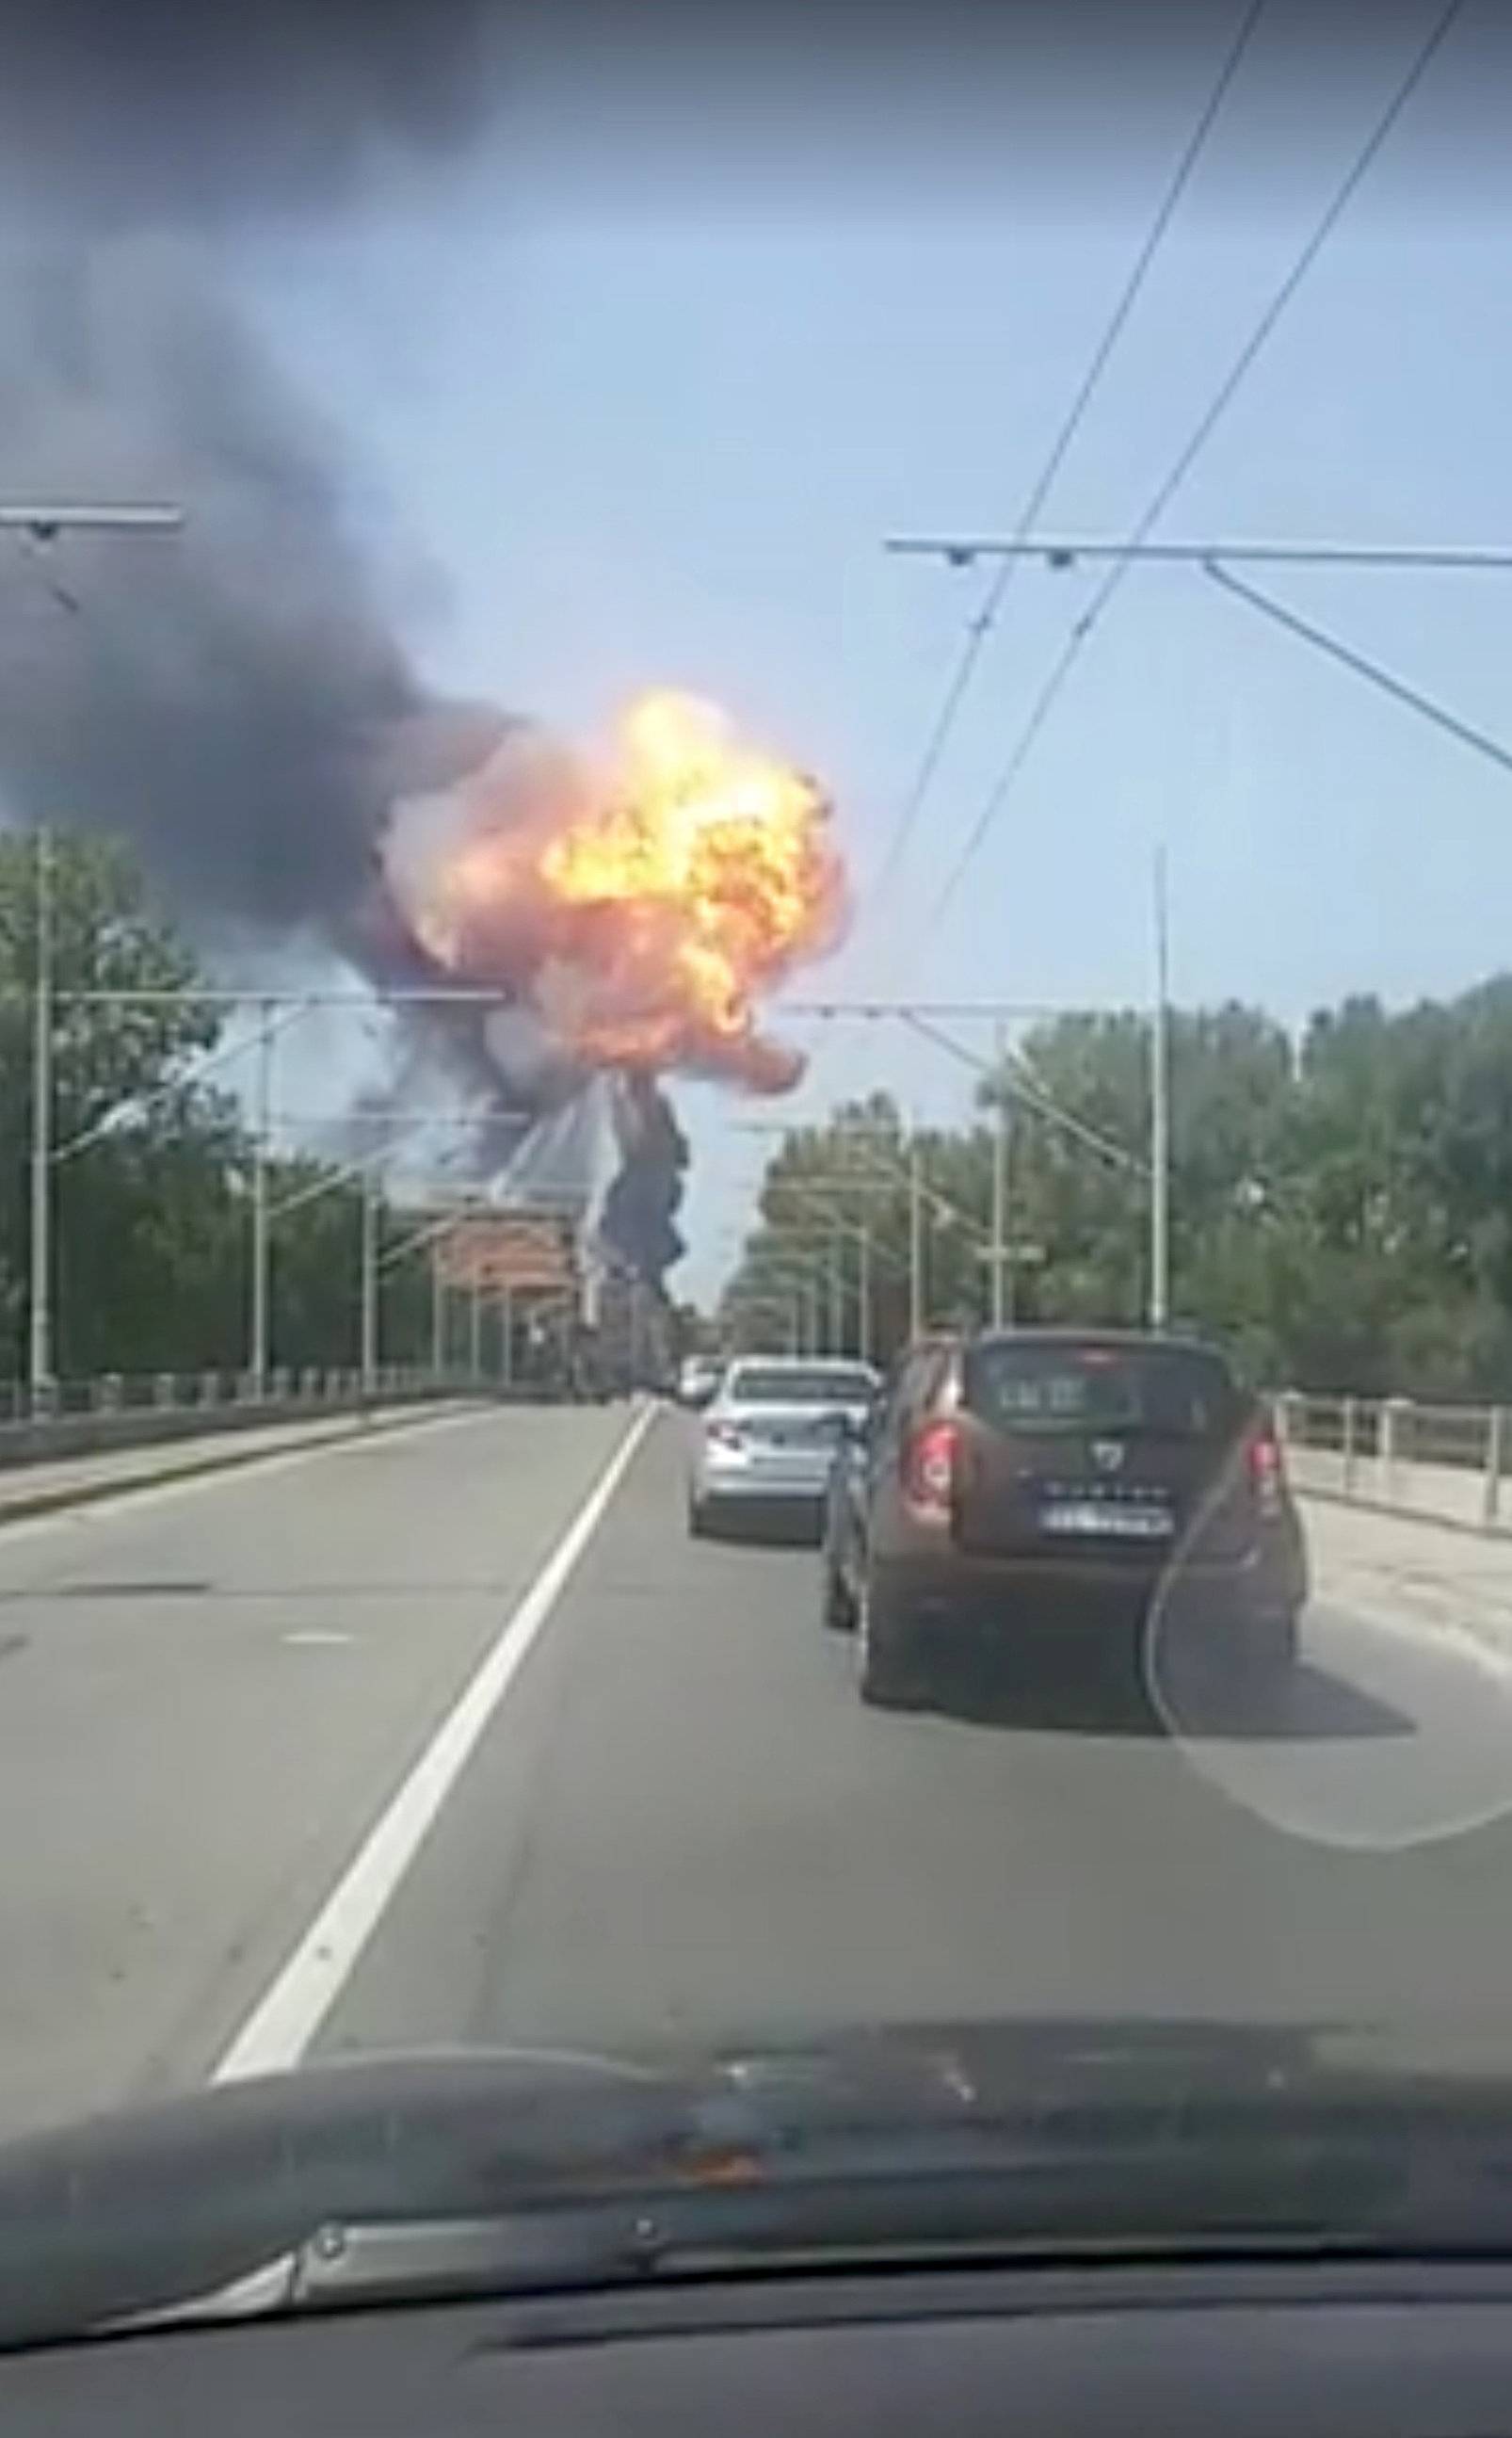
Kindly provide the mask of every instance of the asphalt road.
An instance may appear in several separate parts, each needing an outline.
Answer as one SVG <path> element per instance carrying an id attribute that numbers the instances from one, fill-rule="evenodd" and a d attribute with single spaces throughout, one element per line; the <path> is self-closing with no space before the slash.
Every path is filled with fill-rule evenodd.
<path id="1" fill-rule="evenodd" d="M 1284 1695 L 1239 1706 L 1181 1634 L 1156 1637 L 1152 1715 L 1083 1684 L 1047 1700 L 1012 1687 L 971 1716 L 877 1715 L 857 1702 L 847 1645 L 819 1629 L 812 1552 L 685 1540 L 679 1422 L 659 1419 L 625 1453 L 624 1408 L 456 1417 L 5 1530 L 0 1550 L 0 2132 L 316 2049 L 507 2040 L 574 2048 L 747 2038 L 861 2020 L 1074 2010 L 1512 2026 L 1512 1668 L 1468 1640 L 1415 1628 L 1410 1611 L 1344 1605 L 1320 1582 L 1302 1670 Z M 538 1578 L 576 1521 L 577 1563 Z"/>

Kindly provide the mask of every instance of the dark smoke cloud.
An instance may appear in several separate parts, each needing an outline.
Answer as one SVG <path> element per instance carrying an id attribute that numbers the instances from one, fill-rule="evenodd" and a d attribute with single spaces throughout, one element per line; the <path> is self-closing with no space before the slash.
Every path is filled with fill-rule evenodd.
<path id="1" fill-rule="evenodd" d="M 394 783 L 442 785 L 488 751 L 504 723 L 474 708 L 440 706 L 426 694 L 395 637 L 349 517 L 339 442 L 305 406 L 181 242 L 149 238 L 39 254 L 0 278 L 0 459 L 11 497 L 150 496 L 183 502 L 187 523 L 176 539 L 75 536 L 45 551 L 11 540 L 0 548 L 0 778 L 22 810 L 129 831 L 174 898 L 209 927 L 243 925 L 284 933 L 305 925 L 346 947 L 372 885 L 373 842 Z"/>
<path id="2" fill-rule="evenodd" d="M 378 967 L 396 945 L 372 907 L 374 839 L 394 791 L 446 784 L 489 751 L 504 725 L 497 715 L 434 702 L 412 667 L 373 570 L 372 538 L 353 515 L 345 442 L 301 398 L 228 297 L 223 266 L 202 249 L 205 223 L 310 210 L 367 193 L 401 155 L 444 158 L 482 127 L 497 102 L 500 11 L 479 0 L 255 0 L 235 9 L 155 0 L 0 0 L 0 198 L 9 197 L 0 258 L 0 461 L 9 496 L 161 496 L 184 504 L 186 527 L 175 540 L 71 538 L 53 554 L 0 543 L 0 781 L 20 811 L 128 830 L 200 928 L 308 928 Z"/>
<path id="3" fill-rule="evenodd" d="M 351 960 L 379 982 L 426 982 L 435 972 L 383 889 L 378 849 L 392 800 L 449 787 L 486 758 L 509 724 L 498 711 L 436 699 L 404 650 L 370 533 L 355 509 L 344 440 L 299 396 L 230 297 L 224 246 L 242 227 L 369 199 L 398 172 L 444 163 L 489 122 L 504 91 L 504 35 L 519 14 L 475 0 L 248 0 L 245 7 L 153 0 L 0 0 L 0 464 L 9 498 L 163 497 L 183 504 L 187 522 L 175 539 L 70 537 L 53 547 L 0 535 L 0 803 L 10 814 L 130 834 L 160 886 L 207 943 L 279 946 L 302 939 Z M 606 1234 L 629 1264 L 656 1281 L 679 1248 L 673 1222 L 686 1151 L 664 1096 L 646 1079 L 622 1095 L 621 1172 L 606 1207 Z M 514 1144 L 519 1112 L 543 1105 L 541 1085 L 501 1062 L 500 1033 L 462 1014 L 412 1031 L 395 1080 L 405 1090 L 419 1043 L 492 1115 L 474 1146 L 481 1161 Z M 580 1079 L 556 1076 L 544 1104 L 557 1106 Z"/>
<path id="4" fill-rule="evenodd" d="M 180 224 L 340 203 L 403 155 L 444 156 L 482 132 L 499 103 L 508 12 L 485 0 L 0 0 L 0 189 L 57 221 L 165 220 Z"/>

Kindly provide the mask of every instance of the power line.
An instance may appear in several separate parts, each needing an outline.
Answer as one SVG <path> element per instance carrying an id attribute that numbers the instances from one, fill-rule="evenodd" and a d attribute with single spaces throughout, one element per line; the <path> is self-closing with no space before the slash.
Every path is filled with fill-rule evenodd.
<path id="1" fill-rule="evenodd" d="M 1310 645 L 1503 768 L 1512 771 L 1512 751 L 1347 644 L 1263 592 L 1241 581 L 1213 560 L 1204 570 L 1212 580 L 1289 632 Z"/>
<path id="2" fill-rule="evenodd" d="M 1415 93 L 1464 7 L 1464 0 L 1448 0 L 1360 153 L 1265 309 L 1174 463 L 1151 498 L 1125 549 L 1138 551 L 1169 504 L 1218 425 Z M 1126 554 L 1114 561 L 1086 611 L 1074 625 L 1034 704 L 1007 765 L 993 787 L 941 892 L 917 936 L 922 937 L 940 921 L 1012 788 L 1086 641 L 1134 564 Z"/>
<path id="3" fill-rule="evenodd" d="M 1268 2 L 1251 0 L 1152 223 L 1081 382 L 1017 521 L 1016 534 L 1022 536 L 1031 529 L 1087 413 L 1204 150 L 1210 132 Z M 969 623 L 964 645 L 929 733 L 924 751 L 872 889 L 873 900 L 887 890 L 905 851 L 1012 576 L 1013 561 L 1008 557 L 996 574 L 980 610 Z"/>
<path id="4" fill-rule="evenodd" d="M 1141 1175 L 1149 1175 L 1145 1165 L 1124 1145 L 1059 1104 L 1038 1082 L 1028 1063 L 1012 1052 L 1007 1052 L 1000 1067 L 970 1051 L 945 1033 L 912 1013 L 905 1013 L 904 1021 L 921 1036 L 983 1076 L 997 1079 L 999 1088 L 1022 1103 L 1027 1108 L 1081 1143 L 1108 1165 Z"/>

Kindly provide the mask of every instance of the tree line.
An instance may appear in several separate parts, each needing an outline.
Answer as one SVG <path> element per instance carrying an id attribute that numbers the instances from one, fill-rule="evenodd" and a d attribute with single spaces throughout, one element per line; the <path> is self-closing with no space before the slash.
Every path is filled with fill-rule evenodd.
<path id="1" fill-rule="evenodd" d="M 120 845 L 62 835 L 51 843 L 48 894 L 55 993 L 52 1052 L 54 1370 L 61 1379 L 100 1372 L 239 1370 L 247 1365 L 254 1141 L 240 1102 L 200 1071 L 222 1041 L 227 1011 L 192 995 L 209 983 L 186 939 L 151 905 L 140 869 Z M 0 1375 L 25 1377 L 27 1341 L 35 989 L 40 934 L 38 860 L 31 837 L 0 836 Z M 325 1187 L 280 1220 L 273 1232 L 271 1363 L 279 1367 L 355 1368 L 360 1359 L 360 1183 L 320 1160 L 278 1158 L 270 1163 L 269 1198 L 274 1206 L 314 1185 Z M 430 1353 L 431 1298 L 427 1263 L 406 1260 L 381 1272 L 381 1348 L 385 1363 L 422 1363 Z M 413 1229 L 413 1219 L 379 1206 L 379 1256 Z M 162 997 L 84 1001 L 84 991 L 161 993 Z"/>
<path id="2" fill-rule="evenodd" d="M 1225 1339 L 1253 1378 L 1306 1389 L 1451 1399 L 1512 1396 L 1512 975 L 1500 975 L 1452 998 L 1393 1011 L 1366 995 L 1316 1013 L 1296 1036 L 1261 1010 L 1239 1003 L 1171 1014 L 1169 1026 L 1171 1317 Z M 990 1233 L 997 1106 L 1006 1100 L 1011 1307 L 1021 1320 L 1140 1324 L 1148 1311 L 1150 1028 L 1141 1011 L 1065 1015 L 1029 1031 L 1013 1059 L 983 1079 L 974 1123 L 910 1136 L 886 1094 L 837 1108 L 829 1125 L 789 1133 L 765 1172 L 759 1217 L 727 1297 L 727 1317 L 747 1342 L 804 1317 L 810 1281 L 829 1313 L 838 1218 L 846 1343 L 860 1344 L 861 1228 L 869 1237 L 868 1339 L 885 1358 L 907 1333 L 911 1241 L 908 1170 L 915 1150 L 927 1189 L 923 1230 L 925 1316 L 932 1322 L 985 1320 L 991 1308 Z"/>

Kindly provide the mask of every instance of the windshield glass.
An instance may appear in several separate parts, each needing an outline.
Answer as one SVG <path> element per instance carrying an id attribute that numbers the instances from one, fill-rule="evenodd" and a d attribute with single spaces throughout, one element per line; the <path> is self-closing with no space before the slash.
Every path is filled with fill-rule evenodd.
<path id="1" fill-rule="evenodd" d="M 1129 1431 L 1200 1439 L 1215 1437 L 1233 1427 L 1238 1412 L 1237 1391 L 1224 1367 L 1210 1357 L 1160 1349 L 1126 1350 L 1103 1344 L 1048 1343 L 1045 1345 L 991 1343 L 974 1352 L 968 1361 L 965 1396 L 972 1410 L 998 1427 L 1017 1433 L 1099 1430 Z"/>
<path id="2" fill-rule="evenodd" d="M 868 1371 L 838 1366 L 800 1369 L 784 1367 L 768 1369 L 739 1364 L 729 1373 L 724 1391 L 726 1402 L 737 1404 L 861 1404 L 867 1403 L 874 1392 L 874 1381 Z"/>
<path id="3" fill-rule="evenodd" d="M 733 2057 L 782 2119 L 752 2172 L 804 2156 L 805 2066 L 764 2076 L 757 2054 L 899 2040 L 917 2119 L 986 2087 L 989 2035 L 1097 2079 L 1134 2047 L 1156 2125 L 1206 2076 L 1284 2112 L 1343 2024 L 1379 2040 L 1398 2077 L 1369 2124 L 1411 2114 L 1423 2043 L 1484 2042 L 1512 2093 L 1512 10 L 1428 0 L 1334 10 L 1327 0 L 751 0 L 751 6 L 42 0 L 0 13 L 0 2140 L 243 2080 L 325 2093 L 316 2072 L 423 2052 L 434 2073 Z M 539 2137 L 573 2156 L 569 2105 Z"/>

